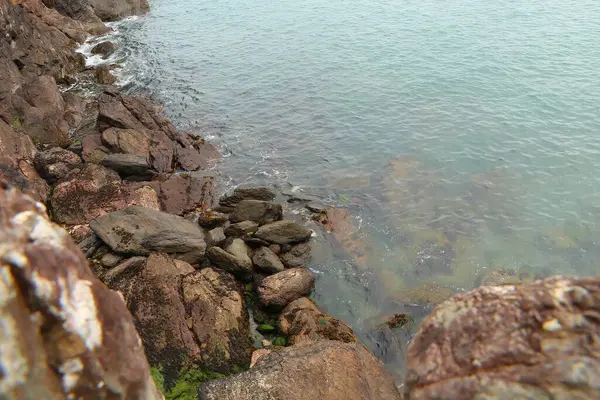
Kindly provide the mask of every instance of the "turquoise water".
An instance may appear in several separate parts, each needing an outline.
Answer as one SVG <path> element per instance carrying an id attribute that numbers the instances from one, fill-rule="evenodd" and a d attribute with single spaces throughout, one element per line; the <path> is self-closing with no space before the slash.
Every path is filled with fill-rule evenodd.
<path id="1" fill-rule="evenodd" d="M 597 274 L 600 259 L 600 3 L 591 0 L 497 1 L 454 0 L 296 1 L 217 0 L 201 2 L 153 0 L 151 15 L 123 25 L 120 32 L 129 60 L 123 74 L 131 80 L 130 90 L 147 92 L 166 105 L 166 112 L 183 128 L 201 132 L 219 145 L 227 156 L 217 169 L 230 184 L 274 184 L 286 190 L 295 189 L 351 210 L 352 234 L 317 243 L 313 267 L 320 277 L 314 296 L 327 311 L 348 321 L 391 370 L 401 376 L 403 351 L 415 328 L 392 332 L 373 327 L 372 318 L 382 312 L 409 312 L 417 321 L 430 310 L 417 297 L 404 298 L 409 289 L 432 283 L 438 292 L 467 290 L 479 284 L 486 272 L 501 269 L 524 279 L 558 273 Z M 351 254 L 349 247 L 360 249 L 361 256 Z M 354 247 L 338 243 L 349 238 Z"/>

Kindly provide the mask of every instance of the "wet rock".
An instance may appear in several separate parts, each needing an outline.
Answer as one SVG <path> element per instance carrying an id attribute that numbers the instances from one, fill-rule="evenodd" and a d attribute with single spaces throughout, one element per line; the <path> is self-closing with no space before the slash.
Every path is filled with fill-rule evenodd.
<path id="1" fill-rule="evenodd" d="M 3 398 L 24 398 L 31 397 L 43 399 L 87 398 L 108 398 L 161 399 L 150 375 L 150 369 L 132 319 L 120 296 L 107 288 L 91 272 L 83 255 L 64 230 L 49 221 L 43 205 L 0 183 L 0 276 L 0 286 L 3 294 L 0 309 L 3 330 L 0 338 L 2 371 L 0 385 Z"/>
<path id="2" fill-rule="evenodd" d="M 430 241 L 426 241 L 419 249 L 417 253 L 417 258 L 415 268 L 415 275 L 420 276 L 447 275 L 452 275 L 454 268 L 454 262 L 455 252 L 451 243 L 449 242 L 442 244 Z"/>
<path id="3" fill-rule="evenodd" d="M 264 247 L 268 247 L 269 243 L 263 240 L 250 236 L 246 235 L 248 236 L 242 237 L 242 238 L 247 245 L 253 248 Z"/>
<path id="4" fill-rule="evenodd" d="M 121 185 L 121 181 L 117 173 L 100 165 L 87 163 L 70 171 L 68 175 L 57 184 L 52 193 L 51 202 L 53 219 L 60 223 L 70 225 L 78 225 L 87 223 L 97 217 L 126 207 L 133 204 L 138 204 L 139 200 L 138 195 L 131 190 Z"/>
<path id="5" fill-rule="evenodd" d="M 101 66 L 98 66 L 94 68 L 94 75 L 98 83 L 104 85 L 111 85 L 115 83 L 117 78 L 113 75 L 108 67 L 104 65 Z"/>
<path id="6" fill-rule="evenodd" d="M 225 229 L 225 235 L 229 237 L 244 237 L 250 235 L 254 233 L 258 230 L 258 223 L 251 221 L 243 221 L 233 224 L 232 224 Z"/>
<path id="7" fill-rule="evenodd" d="M 119 175 L 123 177 L 136 176 L 147 178 L 151 178 L 154 174 L 146 158 L 147 157 L 130 154 L 108 154 L 102 158 L 101 164 L 119 173 Z"/>
<path id="8" fill-rule="evenodd" d="M 326 339 L 344 342 L 358 342 L 351 328 L 342 321 L 322 312 L 313 301 L 305 297 L 302 297 L 292 302 L 286 306 L 281 315 L 278 322 L 280 331 L 288 337 L 288 344 L 294 345 L 305 341 Z"/>
<path id="9" fill-rule="evenodd" d="M 234 278 L 226 272 L 210 268 L 206 268 L 183 278 L 182 287 L 183 299 L 191 319 L 191 329 L 196 339 L 202 345 L 201 359 L 204 366 L 212 371 L 232 372 L 236 366 L 245 366 L 249 364 L 251 355 L 249 335 L 248 315 L 244 307 L 242 295 Z"/>
<path id="10" fill-rule="evenodd" d="M 404 288 L 401 292 L 396 294 L 393 296 L 396 301 L 406 304 L 414 304 L 426 306 L 436 305 L 451 297 L 454 293 L 452 289 L 444 287 L 434 283 L 426 283 L 414 287 Z"/>
<path id="11" fill-rule="evenodd" d="M 116 45 L 113 43 L 109 41 L 105 41 L 98 44 L 91 49 L 91 53 L 95 55 L 102 55 L 104 59 L 111 55 L 116 51 Z"/>
<path id="12" fill-rule="evenodd" d="M 305 241 L 309 239 L 312 234 L 311 230 L 292 221 L 284 220 L 265 225 L 260 227 L 255 234 L 256 237 L 265 241 L 277 244 L 286 244 Z"/>
<path id="13" fill-rule="evenodd" d="M 326 209 L 326 206 L 323 205 L 318 203 L 310 203 L 306 205 L 305 204 L 305 208 L 311 212 L 317 214 L 323 213 Z"/>
<path id="14" fill-rule="evenodd" d="M 261 303 L 265 306 L 272 308 L 283 308 L 291 302 L 308 294 L 313 289 L 315 282 L 315 278 L 311 271 L 304 268 L 294 268 L 266 277 L 260 284 L 257 290 Z"/>
<path id="15" fill-rule="evenodd" d="M 281 204 L 271 202 L 256 200 L 242 200 L 237 205 L 229 218 L 232 223 L 235 223 L 245 221 L 251 221 L 256 222 L 261 225 L 281 220 L 283 216 L 283 212 Z"/>
<path id="16" fill-rule="evenodd" d="M 202 227 L 210 229 L 215 227 L 224 225 L 228 220 L 229 216 L 211 209 L 201 213 L 198 217 L 198 222 Z"/>
<path id="17" fill-rule="evenodd" d="M 53 183 L 65 177 L 72 169 L 81 165 L 82 161 L 79 156 L 72 152 L 61 148 L 56 147 L 51 149 L 37 153 L 34 160 L 34 164 L 41 177 L 45 179 L 49 183 Z"/>
<path id="18" fill-rule="evenodd" d="M 306 266 L 310 262 L 311 258 L 311 247 L 309 243 L 301 243 L 297 245 L 292 246 L 290 250 L 280 255 L 281 260 L 286 268 L 296 268 Z"/>
<path id="19" fill-rule="evenodd" d="M 424 321 L 408 349 L 408 372 L 405 387 L 406 398 L 418 400 L 440 397 L 447 399 L 486 398 L 534 398 L 539 399 L 562 398 L 598 398 L 600 391 L 597 384 L 597 373 L 600 369 L 597 312 L 600 296 L 600 282 L 598 278 L 568 278 L 559 276 L 523 285 L 485 286 L 454 297 L 438 306 Z"/>
<path id="20" fill-rule="evenodd" d="M 217 246 L 219 246 L 225 242 L 226 238 L 222 227 L 218 227 L 209 231 L 206 236 L 205 240 L 208 247 Z"/>
<path id="21" fill-rule="evenodd" d="M 313 217 L 313 219 L 321 224 L 327 231 L 331 233 L 335 242 L 359 264 L 365 266 L 368 262 L 368 246 L 362 234 L 356 225 L 351 222 L 351 215 L 348 210 L 340 208 L 328 208 Z"/>
<path id="22" fill-rule="evenodd" d="M 360 344 L 324 340 L 316 342 L 306 342 L 262 355 L 249 371 L 230 377 L 209 382 L 203 385 L 199 391 L 199 400 L 260 400 L 264 399 L 331 400 L 357 399 L 370 400 L 399 400 L 400 396 L 393 379 L 385 370 L 382 364 Z"/>
<path id="23" fill-rule="evenodd" d="M 255 251 L 252 257 L 253 262 L 256 267 L 265 272 L 271 274 L 275 274 L 284 270 L 284 266 L 275 253 L 272 252 L 269 248 L 265 247 L 261 247 Z"/>
<path id="24" fill-rule="evenodd" d="M 219 205 L 230 207 L 234 207 L 243 200 L 252 200 L 271 201 L 275 199 L 276 194 L 272 189 L 264 187 L 256 187 L 254 188 L 236 188 L 232 194 L 223 196 L 219 201 Z"/>
<path id="25" fill-rule="evenodd" d="M 218 247 L 211 247 L 207 250 L 206 254 L 210 261 L 220 268 L 232 274 L 237 278 L 243 281 L 246 281 L 250 279 L 252 274 L 252 263 L 244 259 L 241 259 Z"/>
<path id="26" fill-rule="evenodd" d="M 250 369 L 251 368 L 257 363 L 259 358 L 270 353 L 271 351 L 272 350 L 264 349 L 258 349 L 258 350 L 253 351 L 250 365 Z"/>
<path id="27" fill-rule="evenodd" d="M 226 251 L 238 258 L 242 260 L 247 264 L 252 262 L 250 257 L 251 251 L 249 247 L 245 243 L 243 240 L 237 238 L 232 240 L 230 244 L 226 247 Z"/>
<path id="28" fill-rule="evenodd" d="M 190 222 L 181 217 L 138 206 L 130 206 L 95 219 L 89 224 L 95 233 L 114 251 L 120 254 L 141 255 L 147 255 L 153 252 L 159 252 L 174 254 L 176 258 L 180 258 L 192 263 L 200 263 L 204 257 L 205 245 L 203 233 L 197 225 Z M 185 256 L 192 256 L 192 260 Z"/>

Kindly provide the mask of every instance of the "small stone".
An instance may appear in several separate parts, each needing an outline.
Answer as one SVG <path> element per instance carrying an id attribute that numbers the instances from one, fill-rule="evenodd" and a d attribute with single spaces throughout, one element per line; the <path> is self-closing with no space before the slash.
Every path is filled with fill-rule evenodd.
<path id="1" fill-rule="evenodd" d="M 281 252 L 281 246 L 276 244 L 272 244 L 267 247 L 273 252 L 273 253 L 278 254 Z"/>
<path id="2" fill-rule="evenodd" d="M 229 217 L 230 221 L 234 223 L 248 220 L 256 222 L 260 225 L 266 224 L 267 223 L 281 220 L 283 216 L 283 210 L 281 204 L 266 201 L 254 200 L 241 200 L 235 208 L 233 212 Z"/>
<path id="3" fill-rule="evenodd" d="M 109 253 L 106 253 L 102 256 L 100 261 L 103 266 L 107 268 L 111 268 L 116 266 L 123 258 L 124 257 L 111 252 L 107 252 Z"/>
<path id="4" fill-rule="evenodd" d="M 206 242 L 209 247 L 215 246 L 219 246 L 223 243 L 224 243 L 226 239 L 223 228 L 222 227 L 218 227 L 209 231 L 206 236 L 205 239 Z"/>
<path id="5" fill-rule="evenodd" d="M 242 237 L 242 238 L 247 245 L 254 248 L 263 247 L 268 247 L 269 243 L 261 239 L 256 238 L 251 236 L 244 236 L 246 237 Z"/>
<path id="6" fill-rule="evenodd" d="M 261 302 L 264 306 L 272 308 L 283 308 L 291 302 L 308 294 L 313 289 L 315 282 L 315 278 L 311 271 L 304 268 L 294 268 L 270 276 L 263 279 L 257 291 Z"/>
<path id="7" fill-rule="evenodd" d="M 272 243 L 281 244 L 286 244 L 300 242 L 308 240 L 312 234 L 311 230 L 292 221 L 288 220 L 284 220 L 261 226 L 255 234 L 256 237 Z"/>
<path id="8" fill-rule="evenodd" d="M 264 187 L 257 187 L 253 188 L 236 188 L 231 195 L 226 195 L 222 197 L 219 201 L 220 205 L 229 207 L 233 207 L 243 200 L 254 200 L 271 201 L 275 199 L 276 195 L 272 189 Z"/>
<path id="9" fill-rule="evenodd" d="M 284 271 L 284 266 L 275 253 L 272 252 L 269 248 L 265 247 L 261 247 L 255 251 L 252 260 L 255 266 L 261 270 L 268 273 L 273 274 Z"/>
<path id="10" fill-rule="evenodd" d="M 258 229 L 258 223 L 251 221 L 243 221 L 236 223 L 232 224 L 225 229 L 225 235 L 228 237 L 244 237 L 250 234 L 255 233 Z"/>

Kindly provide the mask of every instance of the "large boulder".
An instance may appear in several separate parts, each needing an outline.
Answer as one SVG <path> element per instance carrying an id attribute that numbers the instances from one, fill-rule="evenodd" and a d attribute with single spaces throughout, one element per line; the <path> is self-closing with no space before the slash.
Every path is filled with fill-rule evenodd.
<path id="1" fill-rule="evenodd" d="M 290 220 L 284 220 L 268 224 L 260 227 L 255 234 L 256 237 L 265 241 L 277 244 L 287 244 L 309 240 L 312 234 L 311 230 Z"/>
<path id="2" fill-rule="evenodd" d="M 83 254 L 71 240 L 67 232 L 49 221 L 43 205 L 0 183 L 0 317 L 2 323 L 0 338 L 2 374 L 0 374 L 0 398 L 37 398 L 41 399 L 100 398 L 162 399 L 152 380 L 142 345 L 131 316 L 120 296 L 107 288 L 92 273 Z"/>
<path id="3" fill-rule="evenodd" d="M 271 201 L 275 199 L 276 195 L 272 189 L 264 187 L 255 187 L 253 188 L 236 188 L 231 194 L 223 196 L 219 201 L 220 205 L 228 207 L 234 207 L 244 200 L 254 200 Z"/>
<path id="4" fill-rule="evenodd" d="M 114 251 L 121 254 L 140 255 L 147 255 L 153 252 L 159 252 L 173 254 L 178 258 L 193 264 L 199 263 L 203 260 L 206 247 L 204 240 L 204 235 L 199 226 L 188 221 L 181 217 L 138 206 L 131 206 L 102 216 L 90 222 L 90 226 L 99 237 Z"/>
<path id="5" fill-rule="evenodd" d="M 73 225 L 85 224 L 95 218 L 131 205 L 148 205 L 147 197 L 149 193 L 134 190 L 122 185 L 121 180 L 116 172 L 96 164 L 85 163 L 80 167 L 72 169 L 63 179 L 58 182 L 53 191 L 51 199 L 52 213 L 54 220 L 62 224 Z M 156 193 L 152 194 L 156 197 Z"/>
<path id="6" fill-rule="evenodd" d="M 167 387 L 179 376 L 180 370 L 197 366 L 224 373 L 233 371 L 236 366 L 245 366 L 250 362 L 248 335 L 248 317 L 243 304 L 242 296 L 232 276 L 224 272 L 208 268 L 198 272 L 188 264 L 171 258 L 164 254 L 151 254 L 146 261 L 140 257 L 129 260 L 109 271 L 104 278 L 110 287 L 121 292 L 134 317 L 151 364 L 162 366 Z"/>
<path id="7" fill-rule="evenodd" d="M 263 279 L 257 290 L 261 302 L 264 306 L 272 308 L 283 308 L 293 301 L 308 294 L 314 288 L 315 278 L 312 272 L 304 268 L 293 268 L 267 277 Z"/>
<path id="8" fill-rule="evenodd" d="M 254 221 L 260 225 L 281 220 L 283 216 L 283 210 L 281 204 L 271 202 L 256 200 L 242 200 L 237 205 L 229 218 L 231 222 L 235 223 L 245 221 Z"/>
<path id="9" fill-rule="evenodd" d="M 373 400 L 397 400 L 401 398 L 392 378 L 385 370 L 382 364 L 360 344 L 324 340 L 316 342 L 309 341 L 261 356 L 253 368 L 246 372 L 230 377 L 209 382 L 203 385 L 199 391 L 199 400 L 285 400 L 289 399 L 300 400 L 346 400 L 350 399 Z"/>
<path id="10" fill-rule="evenodd" d="M 288 337 L 288 343 L 292 345 L 311 340 L 321 340 L 325 339 L 346 342 L 359 342 L 354 334 L 352 328 L 342 321 L 327 314 L 322 312 L 313 301 L 305 297 L 293 301 L 287 305 L 280 316 L 278 324 L 281 332 Z"/>
<path id="11" fill-rule="evenodd" d="M 600 307 L 600 278 L 568 278 L 558 276 L 519 286 L 510 285 L 482 287 L 467 293 L 457 295 L 439 305 L 422 324 L 408 351 L 408 369 L 405 387 L 405 398 L 412 400 L 439 398 L 448 399 L 591 399 L 600 398 L 600 319 L 597 311 Z"/>

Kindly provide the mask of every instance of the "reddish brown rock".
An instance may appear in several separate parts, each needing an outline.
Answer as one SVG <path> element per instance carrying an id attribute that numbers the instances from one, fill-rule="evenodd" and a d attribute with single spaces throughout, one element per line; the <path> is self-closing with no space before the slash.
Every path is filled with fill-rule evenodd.
<path id="1" fill-rule="evenodd" d="M 0 314 L 3 328 L 0 338 L 0 362 L 3 368 L 0 378 L 0 386 L 3 397 L 12 398 L 62 399 L 67 398 L 111 398 L 158 399 L 162 398 L 154 385 L 139 337 L 121 297 L 98 281 L 88 266 L 85 258 L 66 232 L 48 220 L 44 206 L 24 196 L 15 189 L 8 188 L 4 183 L 0 183 L 0 285 L 1 289 Z"/>
<path id="2" fill-rule="evenodd" d="M 253 367 L 249 371 L 226 378 L 212 381 L 205 384 L 199 390 L 199 400 L 262 400 L 266 399 L 325 400 L 346 400 L 350 399 L 373 400 L 397 400 L 401 398 L 392 378 L 385 370 L 382 364 L 360 344 L 324 340 L 315 342 L 308 341 L 260 356 Z"/>
<path id="3" fill-rule="evenodd" d="M 600 278 L 554 277 L 524 285 L 486 286 L 454 297 L 442 303 L 422 324 L 408 351 L 408 370 L 405 388 L 405 398 L 413 400 L 437 398 L 454 399 L 497 398 L 524 398 L 547 399 L 561 398 L 594 399 L 600 397 L 600 388 L 597 383 L 600 378 L 600 316 L 597 311 L 600 307 Z"/>
<path id="4" fill-rule="evenodd" d="M 82 161 L 79 156 L 72 152 L 61 148 L 54 148 L 37 153 L 34 160 L 34 164 L 37 170 L 44 179 L 50 183 L 54 183 L 58 180 L 63 178 L 74 168 L 81 165 Z"/>
<path id="5" fill-rule="evenodd" d="M 177 174 L 162 182 L 151 182 L 152 186 L 157 190 L 161 204 L 161 209 L 165 212 L 178 215 L 182 215 L 186 213 L 197 209 L 202 210 L 207 210 L 211 208 L 215 201 L 214 184 L 214 180 L 212 176 L 199 176 L 195 174 Z"/>
<path id="6" fill-rule="evenodd" d="M 280 331 L 288 337 L 288 343 L 292 345 L 311 340 L 321 340 L 325 339 L 346 342 L 359 342 L 352 330 L 347 324 L 340 320 L 322 312 L 313 301 L 305 297 L 303 297 L 292 302 L 286 306 L 281 315 L 278 322 Z"/>

